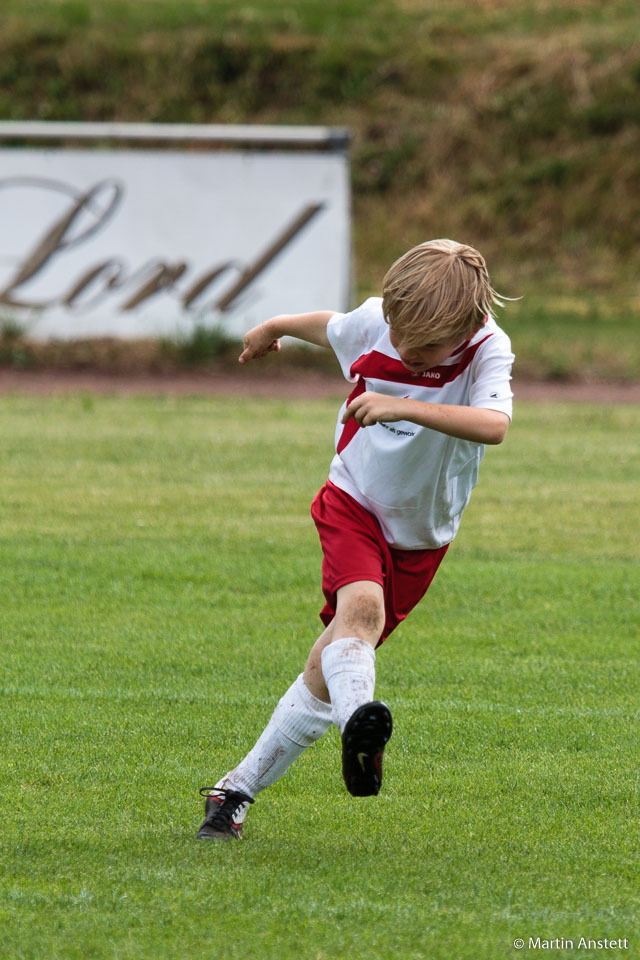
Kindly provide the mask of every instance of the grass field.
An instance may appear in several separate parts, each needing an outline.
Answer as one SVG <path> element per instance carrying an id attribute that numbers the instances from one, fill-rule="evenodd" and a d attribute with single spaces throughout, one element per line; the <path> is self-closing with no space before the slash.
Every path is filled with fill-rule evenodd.
<path id="1" fill-rule="evenodd" d="M 379 654 L 377 694 L 392 704 L 396 730 L 387 752 L 385 786 L 379 798 L 354 801 L 340 784 L 337 730 L 330 731 L 248 814 L 244 843 L 206 844 L 193 839 L 203 813 L 197 787 L 213 782 L 249 748 L 319 632 L 319 548 L 307 508 L 330 459 L 335 404 L 206 398 L 100 398 L 79 395 L 62 398 L 5 397 L 0 400 L 2 494 L 0 549 L 1 726 L 0 955 L 4 960 L 163 960 L 169 958 L 339 960 L 499 960 L 533 953 L 527 938 L 628 938 L 620 956 L 640 955 L 638 708 L 638 495 L 640 414 L 636 408 L 520 404 L 506 445 L 489 450 L 462 530 L 425 602 Z M 579 956 L 601 956 L 609 951 L 580 949 Z"/>

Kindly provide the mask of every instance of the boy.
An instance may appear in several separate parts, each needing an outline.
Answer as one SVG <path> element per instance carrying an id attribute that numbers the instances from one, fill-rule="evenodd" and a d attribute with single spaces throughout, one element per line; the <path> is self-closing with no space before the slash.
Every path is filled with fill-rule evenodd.
<path id="1" fill-rule="evenodd" d="M 275 317 L 246 333 L 240 364 L 280 349 L 279 337 L 289 335 L 334 350 L 346 378 L 356 385 L 338 415 L 335 453 L 327 482 L 314 499 L 311 510 L 323 548 L 322 583 L 326 604 L 319 615 L 326 627 L 309 654 L 305 668 L 279 702 L 265 730 L 244 760 L 211 788 L 202 788 L 206 816 L 197 836 L 203 839 L 241 838 L 244 819 L 257 794 L 282 776 L 291 763 L 335 722 L 342 734 L 342 770 L 347 789 L 354 796 L 377 795 L 382 781 L 382 756 L 393 727 L 389 707 L 373 699 L 375 651 L 425 594 L 454 535 L 475 484 L 485 445 L 503 441 L 511 418 L 510 372 L 513 358 L 509 339 L 490 316 L 491 304 L 500 302 L 491 286 L 484 259 L 474 248 L 448 240 L 436 240 L 416 246 L 392 265 L 384 280 L 382 298 L 372 298 L 350 313 L 321 312 Z"/>

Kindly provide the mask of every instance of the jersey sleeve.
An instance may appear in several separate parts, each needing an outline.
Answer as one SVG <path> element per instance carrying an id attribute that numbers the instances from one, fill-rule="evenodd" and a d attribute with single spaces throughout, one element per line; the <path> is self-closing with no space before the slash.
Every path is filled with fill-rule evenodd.
<path id="1" fill-rule="evenodd" d="M 473 363 L 473 380 L 470 396 L 470 406 L 496 410 L 506 414 L 512 419 L 512 409 L 511 370 L 514 359 L 509 338 L 503 331 L 497 328 L 495 333 L 486 342 L 478 352 Z"/>
<path id="2" fill-rule="evenodd" d="M 327 325 L 327 336 L 340 364 L 344 377 L 352 383 L 358 378 L 351 375 L 351 367 L 359 357 L 370 351 L 380 335 L 381 330 L 386 326 L 382 312 L 382 302 L 380 298 L 370 298 L 351 312 L 334 314 Z"/>

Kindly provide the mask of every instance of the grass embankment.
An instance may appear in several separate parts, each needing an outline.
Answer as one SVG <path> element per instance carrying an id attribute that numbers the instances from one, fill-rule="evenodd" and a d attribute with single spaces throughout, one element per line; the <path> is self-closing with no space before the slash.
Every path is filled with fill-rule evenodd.
<path id="1" fill-rule="evenodd" d="M 394 709 L 396 730 L 388 750 L 385 786 L 380 798 L 354 802 L 340 784 L 338 735 L 331 732 L 250 810 L 243 844 L 203 845 L 193 839 L 202 815 L 196 788 L 219 776 L 250 747 L 320 627 L 319 551 L 307 504 L 326 473 L 335 405 L 189 398 L 86 398 L 0 400 L 3 485 L 0 550 L 3 723 L 1 727 L 0 951 L 7 960 L 150 960 L 161 956 L 299 958 L 509 960 L 515 937 L 627 938 L 634 952 L 640 935 L 638 848 L 638 453 L 628 440 L 639 429 L 636 409 L 521 405 L 505 446 L 490 450 L 461 531 L 425 602 L 378 655 L 378 692 Z"/>
<path id="2" fill-rule="evenodd" d="M 512 309 L 514 338 L 521 362 L 539 374 L 640 378 L 640 355 L 628 348 L 637 319 L 640 225 L 640 45 L 637 36 L 637 4 L 631 0 L 567 0 L 533 4 L 527 0 L 484 3 L 342 0 L 277 3 L 267 0 L 239 6 L 231 0 L 98 0 L 5 0 L 0 38 L 0 116 L 11 118 L 203 122 L 344 123 L 352 129 L 356 267 L 360 295 L 376 293 L 389 262 L 411 245 L 431 236 L 452 236 L 475 244 L 486 254 L 498 290 L 525 299 Z"/>

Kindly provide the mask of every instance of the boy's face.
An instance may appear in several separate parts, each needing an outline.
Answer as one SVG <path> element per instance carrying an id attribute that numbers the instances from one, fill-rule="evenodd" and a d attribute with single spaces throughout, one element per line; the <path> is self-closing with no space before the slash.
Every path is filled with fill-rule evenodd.
<path id="1" fill-rule="evenodd" d="M 428 343 L 420 347 L 410 346 L 404 347 L 400 336 L 390 326 L 389 331 L 390 342 L 399 355 L 404 366 L 411 371 L 416 373 L 425 371 L 439 364 L 449 356 L 461 342 L 457 337 L 452 341 L 446 341 L 438 343 Z"/>

